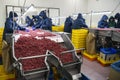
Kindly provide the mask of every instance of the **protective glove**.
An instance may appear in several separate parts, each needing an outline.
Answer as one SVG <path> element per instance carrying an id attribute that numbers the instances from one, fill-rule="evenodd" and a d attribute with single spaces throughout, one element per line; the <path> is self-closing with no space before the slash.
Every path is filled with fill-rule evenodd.
<path id="1" fill-rule="evenodd" d="M 25 29 L 25 32 L 29 32 L 29 29 Z"/>
<path id="2" fill-rule="evenodd" d="M 33 27 L 32 26 L 32 30 L 35 30 L 37 28 Z"/>

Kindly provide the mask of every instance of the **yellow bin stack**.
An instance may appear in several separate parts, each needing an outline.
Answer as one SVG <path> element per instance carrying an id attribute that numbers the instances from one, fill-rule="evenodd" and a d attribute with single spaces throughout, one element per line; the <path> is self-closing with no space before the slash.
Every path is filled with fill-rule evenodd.
<path id="1" fill-rule="evenodd" d="M 2 52 L 2 41 L 4 28 L 2 26 L 0 29 L 0 56 Z"/>
<path id="2" fill-rule="evenodd" d="M 63 32 L 64 30 L 64 25 L 60 25 L 62 26 L 52 26 L 52 31 L 59 32 Z"/>
<path id="3" fill-rule="evenodd" d="M 0 65 L 0 80 L 15 80 L 15 74 L 7 74 L 4 70 L 4 69 L 3 65 Z"/>
<path id="4" fill-rule="evenodd" d="M 72 42 L 75 48 L 77 49 L 81 48 L 85 48 L 86 46 L 86 36 L 87 38 L 88 30 L 86 29 L 72 29 Z"/>

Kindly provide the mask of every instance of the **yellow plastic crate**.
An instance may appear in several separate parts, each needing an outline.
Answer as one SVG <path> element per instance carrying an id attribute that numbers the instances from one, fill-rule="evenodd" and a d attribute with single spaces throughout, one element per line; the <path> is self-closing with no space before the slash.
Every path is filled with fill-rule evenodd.
<path id="1" fill-rule="evenodd" d="M 86 37 L 85 35 L 84 37 L 76 36 L 78 37 L 72 36 L 72 39 L 84 39 L 85 41 Z"/>
<path id="2" fill-rule="evenodd" d="M 0 80 L 4 80 L 11 79 L 15 78 L 15 74 L 7 74 L 5 73 L 3 65 L 0 65 Z"/>
<path id="3" fill-rule="evenodd" d="M 78 37 L 79 36 L 75 37 L 72 36 L 72 39 L 79 39 L 77 40 L 82 39 L 86 40 L 86 37 L 88 36 Z"/>
<path id="4" fill-rule="evenodd" d="M 0 30 L 4 30 L 4 27 L 0 27 Z"/>
<path id="5" fill-rule="evenodd" d="M 4 69 L 3 65 L 0 65 L 0 76 L 5 75 L 6 74 Z M 1 80 L 1 77 L 0 79 Z"/>
<path id="6" fill-rule="evenodd" d="M 75 41 L 77 42 L 73 41 L 72 42 L 73 44 L 78 45 L 85 45 L 87 43 L 84 41 Z"/>
<path id="7" fill-rule="evenodd" d="M 106 61 L 104 60 L 99 57 L 97 59 L 103 66 L 107 66 L 119 60 L 120 60 L 119 58 L 116 60 Z"/>
<path id="8" fill-rule="evenodd" d="M 0 80 L 7 80 L 7 75 L 0 75 Z"/>
<path id="9" fill-rule="evenodd" d="M 80 34 L 84 33 L 88 33 L 88 30 L 86 29 L 72 29 L 72 33 L 76 33 L 74 34 L 78 33 L 82 33 Z"/>
<path id="10" fill-rule="evenodd" d="M 72 45 L 77 46 L 82 47 L 80 46 L 85 47 L 85 45 L 83 44 L 74 44 Z"/>
<path id="11" fill-rule="evenodd" d="M 0 27 L 0 35 L 3 34 L 4 28 L 5 27 Z"/>
<path id="12" fill-rule="evenodd" d="M 73 44 L 76 49 L 81 48 L 85 48 L 86 46 L 86 39 L 88 32 L 88 30 L 86 29 L 73 29 L 72 32 L 72 38 L 71 39 Z"/>
<path id="13" fill-rule="evenodd" d="M 86 49 L 83 53 L 83 56 L 88 59 L 92 61 L 97 60 L 98 54 L 96 53 L 95 55 L 91 55 L 86 52 Z"/>
<path id="14" fill-rule="evenodd" d="M 83 43 L 87 41 L 85 40 L 78 40 L 72 39 L 72 42 L 79 43 Z"/>
<path id="15" fill-rule="evenodd" d="M 85 47 L 75 47 L 75 49 L 78 49 L 83 48 Z"/>
<path id="16" fill-rule="evenodd" d="M 4 34 L 0 34 L 0 39 L 2 39 L 3 35 Z"/>
<path id="17" fill-rule="evenodd" d="M 74 37 L 75 36 L 87 36 L 87 33 L 82 33 L 84 34 L 78 33 L 72 33 Z"/>
<path id="18" fill-rule="evenodd" d="M 52 26 L 52 31 L 63 32 L 64 30 L 64 26 Z"/>
<path id="19" fill-rule="evenodd" d="M 0 55 L 2 55 L 2 49 L 0 49 Z"/>
<path id="20" fill-rule="evenodd" d="M 5 75 L 0 75 L 0 80 L 6 80 L 11 79 L 15 79 L 15 74 L 7 74 L 9 75 L 3 74 Z"/>
<path id="21" fill-rule="evenodd" d="M 76 45 L 74 44 L 73 43 L 74 47 L 81 48 L 85 48 L 87 46 L 81 45 Z"/>

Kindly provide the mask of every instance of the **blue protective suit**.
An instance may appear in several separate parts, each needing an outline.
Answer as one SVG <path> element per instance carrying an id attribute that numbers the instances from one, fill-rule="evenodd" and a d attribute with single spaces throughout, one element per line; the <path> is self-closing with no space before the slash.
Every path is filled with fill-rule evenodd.
<path id="1" fill-rule="evenodd" d="M 45 11 L 41 11 L 39 15 L 41 18 L 42 16 L 41 27 L 40 26 L 41 29 L 50 30 L 51 32 L 52 28 L 52 20 L 49 18 L 47 16 Z"/>
<path id="2" fill-rule="evenodd" d="M 6 20 L 5 25 L 3 36 L 4 41 L 5 39 L 5 34 L 8 33 L 13 33 L 14 29 L 22 30 L 26 30 L 26 28 L 21 27 L 16 23 L 17 22 L 13 20 L 13 17 L 18 17 L 17 13 L 11 11 L 9 14 L 9 16 Z"/>
<path id="3" fill-rule="evenodd" d="M 34 23 L 33 28 L 38 29 L 36 28 L 40 28 L 42 23 L 41 22 L 42 20 L 39 16 L 35 15 L 37 16 L 33 16 Z"/>
<path id="4" fill-rule="evenodd" d="M 64 24 L 64 32 L 72 33 L 71 32 L 72 30 L 73 20 L 70 16 L 66 18 L 66 20 Z"/>
<path id="5" fill-rule="evenodd" d="M 98 23 L 98 27 L 101 28 L 109 28 L 109 25 L 107 21 L 108 18 L 107 15 L 103 15 L 101 19 Z"/>
<path id="6" fill-rule="evenodd" d="M 120 13 L 116 13 L 115 18 L 117 21 L 115 29 L 116 28 L 120 28 Z"/>
<path id="7" fill-rule="evenodd" d="M 116 26 L 115 18 L 112 16 L 109 18 L 109 25 L 110 29 L 111 27 L 115 28 Z"/>
<path id="8" fill-rule="evenodd" d="M 16 17 L 18 17 L 17 13 L 11 11 L 9 14 L 9 17 L 6 19 L 4 32 L 7 33 L 13 33 L 14 28 L 15 29 L 22 30 L 26 30 L 26 29 L 20 26 L 16 23 L 17 22 L 13 20 L 13 16 Z"/>
<path id="9" fill-rule="evenodd" d="M 34 25 L 33 20 L 28 16 L 26 16 L 26 19 L 27 27 L 32 26 Z"/>
<path id="10" fill-rule="evenodd" d="M 76 20 L 75 20 L 72 28 L 75 29 L 84 28 L 88 28 L 87 24 L 86 26 L 85 20 L 82 16 L 82 14 L 78 14 L 78 16 Z"/>

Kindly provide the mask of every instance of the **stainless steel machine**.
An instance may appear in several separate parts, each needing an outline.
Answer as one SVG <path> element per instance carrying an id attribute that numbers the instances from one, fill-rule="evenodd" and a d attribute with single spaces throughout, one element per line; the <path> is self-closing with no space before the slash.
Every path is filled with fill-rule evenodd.
<path id="1" fill-rule="evenodd" d="M 58 36 L 59 34 L 59 38 L 57 39 L 61 39 L 59 40 L 61 41 L 57 40 L 59 45 L 60 44 L 61 44 L 65 46 L 68 50 L 69 51 L 65 51 L 61 53 L 64 57 L 64 54 L 68 54 L 68 53 L 72 54 L 73 58 L 73 62 L 67 63 L 65 63 L 65 64 L 61 62 L 61 60 L 50 51 L 49 50 L 45 52 L 47 53 L 43 55 L 30 56 L 26 57 L 22 57 L 17 59 L 15 55 L 15 50 L 14 46 L 15 40 L 15 36 L 12 37 L 12 56 L 14 60 L 14 61 L 12 65 L 16 70 L 18 76 L 17 77 L 18 80 L 48 80 L 49 72 L 50 72 L 50 68 L 53 66 L 55 66 L 60 73 L 61 74 L 63 74 L 66 79 L 67 80 L 81 80 L 80 78 L 82 77 L 80 69 L 81 69 L 82 59 L 82 57 L 78 57 L 76 53 L 76 49 L 74 47 L 72 43 L 68 37 L 68 36 L 63 33 L 64 34 L 60 34 L 56 33 Z M 45 60 L 44 60 L 46 67 L 45 67 L 42 69 L 36 69 L 28 71 L 24 71 L 22 68 L 22 65 L 20 61 L 22 60 L 34 58 L 38 58 L 39 57 L 45 57 Z M 82 50 L 84 49 L 80 49 L 78 50 Z"/>

